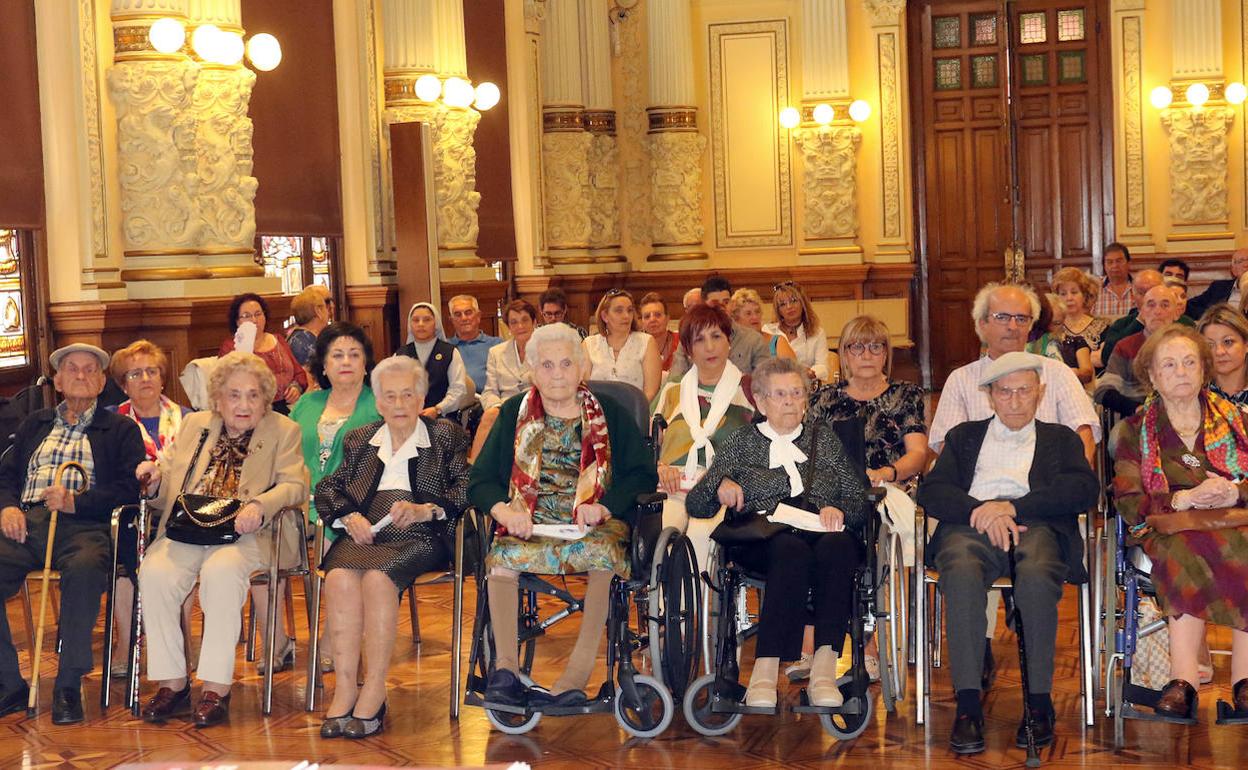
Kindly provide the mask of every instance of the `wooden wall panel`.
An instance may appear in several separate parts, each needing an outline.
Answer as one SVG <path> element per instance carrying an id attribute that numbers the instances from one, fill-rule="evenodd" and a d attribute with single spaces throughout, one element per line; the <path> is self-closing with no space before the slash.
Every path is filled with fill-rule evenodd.
<path id="1" fill-rule="evenodd" d="M 41 228 L 45 222 L 43 162 L 35 20 L 35 6 L 33 0 L 8 0 L 0 4 L 0 28 L 4 33 L 4 42 L 0 49 L 0 71 L 5 75 L 0 81 L 0 103 L 4 103 L 3 134 L 3 149 L 0 153 L 0 227 Z"/>

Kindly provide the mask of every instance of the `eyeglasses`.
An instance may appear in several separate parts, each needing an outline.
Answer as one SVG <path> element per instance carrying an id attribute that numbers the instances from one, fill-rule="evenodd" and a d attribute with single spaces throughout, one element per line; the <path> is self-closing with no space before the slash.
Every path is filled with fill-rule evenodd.
<path id="1" fill-rule="evenodd" d="M 264 311 L 260 310 L 253 313 L 240 313 L 238 317 L 239 321 L 251 321 L 266 317 Z"/>
<path id="2" fill-rule="evenodd" d="M 154 380 L 160 377 L 162 371 L 157 367 L 148 367 L 130 370 L 125 373 L 125 377 L 127 381 L 135 382 L 145 378 Z"/>
<path id="3" fill-rule="evenodd" d="M 767 391 L 765 395 L 769 398 L 776 401 L 782 401 L 786 399 L 801 400 L 805 398 L 806 394 L 805 390 L 801 388 L 793 388 L 791 389 L 780 389 Z"/>
<path id="4" fill-rule="evenodd" d="M 992 313 L 988 316 L 990 320 L 1002 326 L 1007 326 L 1012 322 L 1020 326 L 1028 326 L 1033 322 L 1033 317 L 1029 314 L 1014 314 L 1001 312 Z"/>
<path id="5" fill-rule="evenodd" d="M 1031 385 L 1014 388 L 1007 388 L 993 384 L 992 389 L 993 396 L 1004 400 L 1012 400 L 1016 398 L 1025 398 L 1029 396 L 1036 390 L 1036 386 Z"/>
<path id="6" fill-rule="evenodd" d="M 844 347 L 850 353 L 856 356 L 862 356 L 865 352 L 869 352 L 873 355 L 880 355 L 886 350 L 886 343 L 878 341 L 872 341 L 870 342 L 853 342 Z"/>

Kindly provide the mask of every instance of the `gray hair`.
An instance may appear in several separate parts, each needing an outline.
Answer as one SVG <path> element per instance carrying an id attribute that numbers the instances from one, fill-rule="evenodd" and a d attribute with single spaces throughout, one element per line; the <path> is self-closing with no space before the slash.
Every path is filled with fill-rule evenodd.
<path id="1" fill-rule="evenodd" d="M 553 344 L 566 343 L 573 349 L 572 357 L 578 366 L 584 363 L 585 357 L 580 335 L 568 325 L 560 322 L 541 326 L 535 330 L 526 344 L 525 353 L 525 360 L 534 370 L 539 356 L 538 352 L 541 346 Z"/>
<path id="2" fill-rule="evenodd" d="M 447 304 L 448 310 L 457 302 L 465 301 L 470 303 L 474 310 L 480 311 L 480 307 L 477 298 L 471 295 L 465 294 L 461 294 L 451 297 Z"/>
<path id="3" fill-rule="evenodd" d="M 756 400 L 767 392 L 772 377 L 788 374 L 795 374 L 800 377 L 804 392 L 809 396 L 810 388 L 810 383 L 806 368 L 795 359 L 776 357 L 772 357 L 764 360 L 755 366 L 752 374 L 750 389 Z"/>
<path id="4" fill-rule="evenodd" d="M 980 322 L 987 322 L 989 313 L 989 305 L 992 294 L 999 290 L 1007 288 L 1014 288 L 1024 293 L 1031 307 L 1032 325 L 1040 317 L 1041 309 L 1039 297 L 1031 286 L 1024 284 L 997 282 L 990 282 L 982 287 L 977 293 L 974 300 L 972 310 L 972 319 L 975 324 L 975 329 L 982 342 L 982 334 L 979 328 Z"/>
<path id="5" fill-rule="evenodd" d="M 276 396 L 276 378 L 264 360 L 252 353 L 235 350 L 218 359 L 213 368 L 208 380 L 207 391 L 213 412 L 217 411 L 217 402 L 220 398 L 226 381 L 239 372 L 250 374 L 255 377 L 267 412 Z"/>
<path id="6" fill-rule="evenodd" d="M 371 388 L 375 394 L 379 392 L 381 379 L 385 375 L 395 373 L 406 374 L 412 378 L 416 388 L 423 398 L 428 393 L 428 375 L 422 364 L 415 358 L 400 354 L 396 354 L 377 363 L 371 372 L 370 383 Z"/>

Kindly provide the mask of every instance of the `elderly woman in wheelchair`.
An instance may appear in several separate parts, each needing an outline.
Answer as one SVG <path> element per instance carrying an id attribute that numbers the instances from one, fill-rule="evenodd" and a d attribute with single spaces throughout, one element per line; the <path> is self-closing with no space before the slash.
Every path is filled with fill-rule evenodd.
<path id="1" fill-rule="evenodd" d="M 506 730 L 501 718 L 529 720 L 541 713 L 587 713 L 611 708 L 613 692 L 609 681 L 592 701 L 585 692 L 609 617 L 617 623 L 628 621 L 626 605 L 622 619 L 612 578 L 628 578 L 630 571 L 630 537 L 638 495 L 653 492 L 658 482 L 652 457 L 633 418 L 613 399 L 596 397 L 583 383 L 589 368 L 577 332 L 563 324 L 552 324 L 535 330 L 527 345 L 526 360 L 531 362 L 533 387 L 506 401 L 472 470 L 469 485 L 470 503 L 496 521 L 497 531 L 483 562 L 489 613 L 477 620 L 478 630 L 489 622 L 494 653 L 482 699 L 492 720 Z M 587 572 L 582 624 L 566 668 L 550 690 L 526 687 L 528 672 L 518 658 L 519 595 L 529 575 L 563 575 Z M 473 649 L 489 643 L 490 632 L 480 632 Z M 614 660 L 618 630 L 614 625 L 609 661 Z M 536 722 L 512 724 L 519 732 Z M 619 685 L 631 693 L 634 679 Z M 622 661 L 620 680 L 631 663 Z"/>
<path id="2" fill-rule="evenodd" d="M 777 681 L 780 660 L 796 660 L 801 654 L 803 628 L 811 619 L 805 597 L 811 594 L 816 647 L 806 699 L 811 706 L 825 709 L 842 707 L 845 698 L 837 681 L 837 661 L 854 618 L 855 572 L 866 556 L 863 542 L 868 520 L 868 507 L 861 470 L 849 459 L 835 431 L 826 423 L 804 420 L 810 384 L 802 367 L 792 360 L 776 358 L 762 363 L 755 369 L 750 387 L 765 421 L 738 429 L 721 447 L 709 469 L 689 493 L 686 502 L 690 515 L 705 518 L 726 510 L 726 518 L 712 537 L 727 550 L 727 561 L 766 580 L 753 671 L 743 699 L 746 708 L 771 713 L 777 705 Z M 721 679 L 726 666 L 735 667 L 735 656 L 718 655 L 716 665 Z M 795 523 L 787 526 L 766 518 L 773 514 Z M 722 647 L 725 635 L 722 628 L 717 646 Z M 861 668 L 861 650 L 856 651 L 855 660 Z M 727 677 L 735 685 L 735 669 Z"/>
<path id="3" fill-rule="evenodd" d="M 1152 561 L 1151 579 L 1164 617 L 1169 618 L 1170 678 L 1153 705 L 1157 715 L 1166 720 L 1194 724 L 1197 710 L 1198 652 L 1208 622 L 1232 628 L 1233 704 L 1219 704 L 1219 722 L 1248 722 L 1248 592 L 1248 510 L 1248 423 L 1242 410 L 1208 386 L 1214 370 L 1211 351 L 1197 331 L 1175 324 L 1150 336 L 1135 360 L 1136 376 L 1154 390 L 1141 411 L 1127 420 L 1115 455 L 1115 504 L 1134 539 Z"/>

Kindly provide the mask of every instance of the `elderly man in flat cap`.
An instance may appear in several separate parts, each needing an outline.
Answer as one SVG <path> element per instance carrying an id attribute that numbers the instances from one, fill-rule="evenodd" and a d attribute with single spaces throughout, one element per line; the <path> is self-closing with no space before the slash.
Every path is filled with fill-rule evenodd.
<path id="1" fill-rule="evenodd" d="M 135 422 L 96 405 L 105 384 L 109 355 L 95 346 L 79 343 L 60 348 L 50 355 L 55 387 L 65 399 L 54 408 L 36 411 L 19 424 L 13 444 L 0 461 L 0 601 L 16 595 L 29 571 L 43 568 L 51 509 L 59 512 L 52 553 L 52 567 L 60 572 L 61 591 L 60 626 L 60 663 L 54 687 L 53 723 L 66 724 L 83 721 L 80 679 L 92 670 L 91 634 L 98 614 L 101 595 L 107 588 L 111 569 L 110 514 L 116 506 L 138 502 L 139 490 L 134 468 L 146 457 L 143 442 Z M 0 610 L 0 716 L 23 709 L 30 689 L 22 677 L 6 614 Z M 56 470 L 65 462 L 78 462 L 86 472 L 86 485 L 77 472 L 67 472 L 59 484 L 55 482 Z"/>
<path id="2" fill-rule="evenodd" d="M 1053 742 L 1053 705 L 1050 697 L 1059 603 L 1067 577 L 1078 583 L 1085 579 L 1077 517 L 1096 503 L 1099 481 L 1085 458 L 1081 438 L 1067 426 L 1036 420 L 1036 411 L 1044 396 L 1044 358 L 1027 353 L 1009 352 L 994 359 L 982 372 L 978 382 L 993 407 L 993 418 L 963 422 L 949 430 L 943 450 L 933 470 L 919 487 L 918 501 L 939 523 L 927 550 L 930 564 L 939 571 L 939 587 L 945 597 L 951 674 L 956 692 L 957 714 L 950 742 L 955 753 L 970 754 L 984 751 L 981 682 L 987 593 L 993 581 L 1009 574 L 1007 551 L 1015 543 L 1017 579 L 1013 592 L 1026 629 L 1030 699 L 1024 706 L 1032 711 L 1038 746 Z M 1025 745 L 1022 726 L 1018 745 Z"/>

